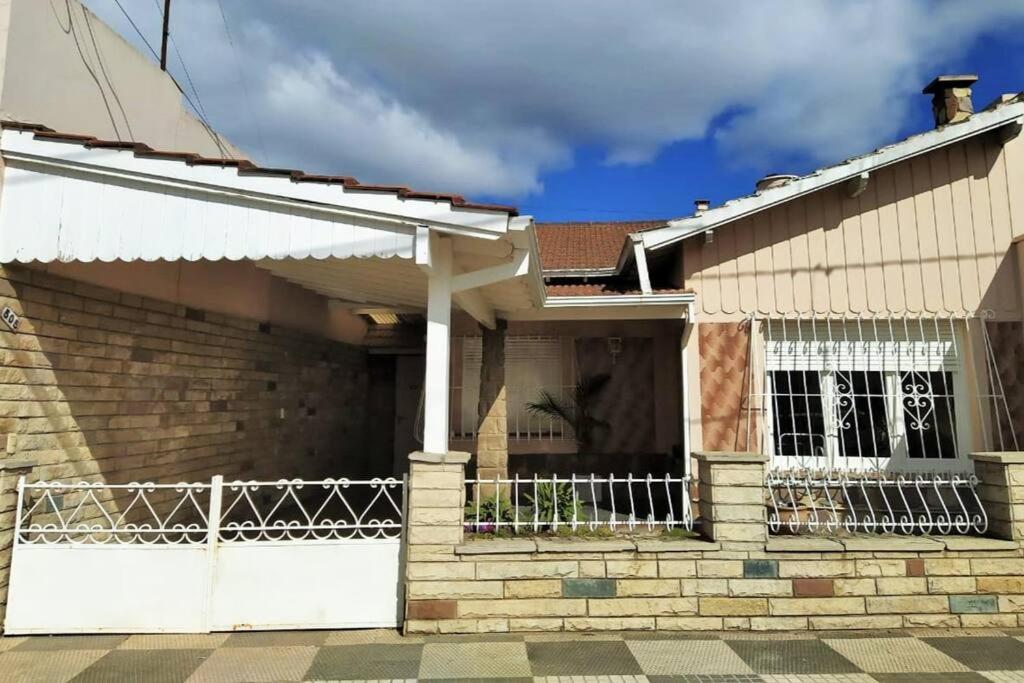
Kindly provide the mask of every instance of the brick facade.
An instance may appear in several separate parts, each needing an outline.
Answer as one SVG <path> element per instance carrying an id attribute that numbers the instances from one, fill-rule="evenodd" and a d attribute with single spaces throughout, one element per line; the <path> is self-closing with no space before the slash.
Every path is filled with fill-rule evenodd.
<path id="1" fill-rule="evenodd" d="M 697 326 L 700 362 L 700 405 L 702 428 L 702 448 L 709 451 L 737 451 L 750 450 L 756 447 L 755 435 L 747 433 L 749 381 L 750 330 L 746 322 L 730 323 L 711 323 L 701 322 Z"/>
<path id="2" fill-rule="evenodd" d="M 477 476 L 481 478 L 504 478 L 508 476 L 508 441 L 507 392 L 505 373 L 505 355 L 506 321 L 499 320 L 494 330 L 482 328 L 482 353 L 480 377 L 480 392 L 478 408 L 477 450 L 476 457 Z"/>
<path id="3" fill-rule="evenodd" d="M 368 379 L 366 354 L 358 348 L 256 321 L 240 319 L 93 286 L 22 267 L 0 268 L 0 307 L 8 306 L 22 317 L 17 334 L 0 325 L 0 461 L 32 460 L 31 478 L 97 481 L 203 481 L 215 474 L 244 479 L 310 478 L 366 474 L 371 454 L 364 449 Z M 0 596 L 4 596 L 14 509 L 6 492 L 0 491 Z M 2 484 L 9 489 L 17 479 L 7 476 Z"/>
<path id="4" fill-rule="evenodd" d="M 703 479 L 702 515 L 717 523 L 704 526 L 710 540 L 629 537 L 558 539 L 547 537 L 463 541 L 462 527 L 451 525 L 465 500 L 460 464 L 421 464 L 422 484 L 436 489 L 418 492 L 414 473 L 409 519 L 414 526 L 447 514 L 443 527 L 435 532 L 411 526 L 406 569 L 407 591 L 406 631 L 412 633 L 472 633 L 514 631 L 672 630 L 816 630 L 930 627 L 1024 627 L 1024 551 L 1019 540 L 961 537 L 907 537 L 856 535 L 842 538 L 808 537 L 766 537 L 762 486 L 763 458 L 741 453 L 731 461 L 723 454 L 709 454 L 700 460 Z M 978 473 L 1013 483 L 1024 456 L 1001 463 L 1007 472 L 994 472 L 1001 464 L 983 459 Z M 760 492 L 760 506 L 749 498 L 747 488 Z M 418 510 L 420 501 L 428 501 L 430 509 Z"/>
<path id="5" fill-rule="evenodd" d="M 527 540 L 471 542 L 450 552 L 438 548 L 414 554 L 409 566 L 407 631 L 427 633 L 514 631 L 645 630 L 813 630 L 930 627 L 1016 627 L 1024 624 L 1024 557 L 1016 544 L 982 539 L 970 550 L 959 550 L 955 540 L 947 546 L 938 540 L 930 551 L 900 550 L 899 539 L 892 539 L 891 550 L 851 551 L 839 543 L 826 550 L 796 543 L 788 550 L 784 540 L 756 550 L 731 551 L 707 541 L 539 541 Z"/>

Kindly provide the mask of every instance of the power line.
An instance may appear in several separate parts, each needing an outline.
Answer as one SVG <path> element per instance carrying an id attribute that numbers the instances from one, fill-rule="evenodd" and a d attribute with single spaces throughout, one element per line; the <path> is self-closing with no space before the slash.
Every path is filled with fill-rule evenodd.
<path id="1" fill-rule="evenodd" d="M 139 37 L 157 60 L 159 60 L 159 55 L 146 38 L 134 21 L 125 9 L 119 0 L 114 0 L 115 3 Z"/>
<path id="2" fill-rule="evenodd" d="M 195 96 L 198 107 L 193 107 L 198 115 L 205 119 L 207 115 L 199 93 L 197 88 L 193 81 L 188 68 L 178 47 L 173 35 L 169 35 L 169 39 L 185 75 L 188 84 Z M 158 12 L 164 12 L 161 8 L 158 0 L 153 0 Z"/>
<path id="3" fill-rule="evenodd" d="M 234 56 L 240 83 L 242 87 L 252 119 L 262 154 L 265 160 L 267 154 L 262 131 L 249 91 L 237 49 L 234 42 L 230 29 L 229 24 L 223 4 L 221 0 L 217 0 L 217 4 L 221 15 L 226 35 Z"/>
<path id="4" fill-rule="evenodd" d="M 221 140 L 219 135 L 213 129 L 206 117 L 201 105 L 197 105 L 170 72 L 165 71 L 172 82 L 199 118 L 201 123 L 211 137 L 220 152 L 226 157 L 231 157 Z M 156 60 L 160 61 L 160 57 L 119 0 L 113 0 L 129 23 Z M 175 50 L 198 101 L 199 94 L 193 83 L 182 58 L 175 44 Z M 162 13 L 158 0 L 157 1 L 157 11 Z"/>

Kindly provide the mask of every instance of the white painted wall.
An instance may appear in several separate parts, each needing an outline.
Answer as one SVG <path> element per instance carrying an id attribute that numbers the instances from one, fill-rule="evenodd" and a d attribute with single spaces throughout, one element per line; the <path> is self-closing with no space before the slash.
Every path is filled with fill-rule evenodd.
<path id="1" fill-rule="evenodd" d="M 0 114 L 4 119 L 43 124 L 60 131 L 86 134 L 105 139 L 140 141 L 161 149 L 197 152 L 209 156 L 246 156 L 224 140 L 218 145 L 213 135 L 186 109 L 179 91 L 167 75 L 76 0 L 0 0 Z"/>

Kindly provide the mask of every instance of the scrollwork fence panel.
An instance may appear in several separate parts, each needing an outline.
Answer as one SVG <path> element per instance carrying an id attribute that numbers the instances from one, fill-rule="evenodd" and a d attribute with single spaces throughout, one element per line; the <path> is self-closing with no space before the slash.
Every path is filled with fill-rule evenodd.
<path id="1" fill-rule="evenodd" d="M 404 481 L 396 478 L 253 481 L 225 481 L 219 475 L 207 483 L 146 483 L 110 484 L 99 482 L 19 482 L 16 525 L 18 544 L 205 545 L 214 537 L 221 543 L 239 543 L 281 541 L 322 541 L 352 539 L 398 539 L 402 529 Z"/>

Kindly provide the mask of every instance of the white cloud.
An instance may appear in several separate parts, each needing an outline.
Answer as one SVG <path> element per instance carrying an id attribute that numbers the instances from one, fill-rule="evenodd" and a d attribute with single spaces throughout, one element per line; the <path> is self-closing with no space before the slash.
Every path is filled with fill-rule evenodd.
<path id="1" fill-rule="evenodd" d="M 542 191 L 542 173 L 571 164 L 573 151 L 585 145 L 605 150 L 608 164 L 643 164 L 670 143 L 712 135 L 724 155 L 736 163 L 763 163 L 765 159 L 793 155 L 823 162 L 867 150 L 891 139 L 906 120 L 909 106 L 928 106 L 906 97 L 921 87 L 939 63 L 954 59 L 986 32 L 1024 24 L 1024 3 L 1002 0 L 980 3 L 880 0 L 776 3 L 651 0 L 639 6 L 608 0 L 524 0 L 345 2 L 330 0 L 223 0 L 246 75 L 243 86 L 214 0 L 175 2 L 172 27 L 215 126 L 264 163 L 355 175 L 367 181 L 418 185 L 425 188 L 516 197 Z M 94 10 L 133 40 L 113 0 L 86 0 Z M 159 24 L 156 9 L 129 2 L 156 39 Z"/>

